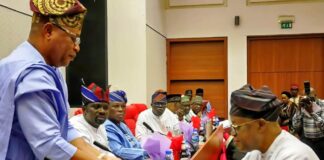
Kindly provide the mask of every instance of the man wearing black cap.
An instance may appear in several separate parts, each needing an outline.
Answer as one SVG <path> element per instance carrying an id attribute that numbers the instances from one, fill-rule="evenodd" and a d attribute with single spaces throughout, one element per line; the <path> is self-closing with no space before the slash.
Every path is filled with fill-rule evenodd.
<path id="1" fill-rule="evenodd" d="M 234 137 L 235 144 L 240 151 L 248 152 L 246 156 L 242 159 L 247 160 L 293 160 L 297 159 L 310 160 L 317 160 L 319 159 L 311 148 L 301 142 L 295 137 L 286 131 L 281 129 L 277 121 L 280 110 L 281 101 L 271 92 L 269 88 L 265 86 L 259 89 L 255 89 L 250 85 L 245 85 L 240 89 L 231 93 L 231 102 L 230 117 L 232 122 L 231 129 L 231 133 Z"/>
<path id="2" fill-rule="evenodd" d="M 189 97 L 190 102 L 191 101 L 193 94 L 192 96 L 192 91 L 193 90 L 189 89 L 185 91 L 184 95 Z"/>
<path id="3" fill-rule="evenodd" d="M 107 157 L 88 144 L 82 139 L 77 131 L 72 127 L 68 121 L 68 115 L 69 105 L 66 84 L 58 68 L 64 66 L 68 66 L 71 61 L 75 58 L 80 49 L 80 36 L 86 9 L 78 0 L 30 0 L 30 7 L 33 12 L 32 23 L 28 40 L 19 45 L 10 55 L 0 61 L 0 126 L 1 130 L 0 135 L 0 159 L 25 160 L 38 159 L 42 159 L 46 158 L 55 160 L 72 159 L 107 159 Z"/>
<path id="4" fill-rule="evenodd" d="M 176 113 L 180 107 L 181 95 L 182 94 L 168 94 L 167 97 L 167 108 L 174 113 Z"/>

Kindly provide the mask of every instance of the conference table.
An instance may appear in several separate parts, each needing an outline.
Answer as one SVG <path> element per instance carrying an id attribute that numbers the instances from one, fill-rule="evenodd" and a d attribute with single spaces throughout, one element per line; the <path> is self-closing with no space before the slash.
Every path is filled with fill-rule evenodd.
<path id="1" fill-rule="evenodd" d="M 212 133 L 203 145 L 201 146 L 200 147 L 194 155 L 193 154 L 192 160 L 216 160 L 220 158 L 221 153 L 222 149 L 222 145 L 224 145 L 223 138 L 224 129 L 222 125 L 219 125 L 216 130 L 213 132 Z"/>

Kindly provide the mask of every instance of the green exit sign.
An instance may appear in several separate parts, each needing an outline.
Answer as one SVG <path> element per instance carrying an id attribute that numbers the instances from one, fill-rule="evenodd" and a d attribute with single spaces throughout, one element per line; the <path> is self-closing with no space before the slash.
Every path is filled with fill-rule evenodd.
<path id="1" fill-rule="evenodd" d="M 286 21 L 288 22 L 281 22 L 281 29 L 292 29 L 292 22 L 290 21 Z"/>

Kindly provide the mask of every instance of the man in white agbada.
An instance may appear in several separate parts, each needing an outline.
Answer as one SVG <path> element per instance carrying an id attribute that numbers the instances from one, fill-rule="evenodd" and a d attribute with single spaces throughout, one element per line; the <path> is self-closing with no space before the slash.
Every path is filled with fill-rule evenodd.
<path id="1" fill-rule="evenodd" d="M 98 149 L 102 152 L 110 156 L 110 158 L 115 159 L 116 157 L 110 152 L 106 151 L 94 144 L 95 141 L 110 149 L 108 143 L 107 134 L 105 128 L 103 124 L 106 121 L 107 117 L 109 102 L 108 103 L 109 98 L 108 97 L 109 91 L 105 92 L 98 86 L 92 82 L 88 88 L 84 86 L 81 87 L 81 91 L 83 108 L 83 114 L 74 116 L 75 117 L 70 118 L 70 122 L 80 133 L 85 140 L 87 142 Z"/>
<path id="2" fill-rule="evenodd" d="M 231 133 L 234 137 L 234 142 L 238 150 L 248 152 L 242 160 L 319 160 L 319 159 L 313 150 L 305 144 L 286 131 L 281 129 L 277 121 L 280 110 L 281 101 L 271 92 L 269 88 L 265 86 L 260 89 L 254 89 L 251 85 L 245 85 L 240 89 L 231 93 L 231 106 L 230 115 L 232 122 L 231 129 Z"/>
<path id="3" fill-rule="evenodd" d="M 158 132 L 166 135 L 169 131 L 170 132 L 174 135 L 178 135 L 180 131 L 179 126 L 179 121 L 176 115 L 168 109 L 166 107 L 167 103 L 167 99 L 166 98 L 167 92 L 162 90 L 157 90 L 152 96 L 152 101 L 151 105 L 152 107 L 140 113 L 137 120 L 136 124 L 136 128 L 135 132 L 136 136 L 139 140 L 143 137 L 147 136 L 153 133 L 154 132 Z"/>

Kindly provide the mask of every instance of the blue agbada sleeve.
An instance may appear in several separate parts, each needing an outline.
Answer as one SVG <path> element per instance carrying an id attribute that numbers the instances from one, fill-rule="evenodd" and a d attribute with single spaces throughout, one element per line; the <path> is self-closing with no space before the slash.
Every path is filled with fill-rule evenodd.
<path id="1" fill-rule="evenodd" d="M 116 128 L 112 128 L 112 126 L 106 126 L 106 129 L 109 142 L 109 145 L 113 153 L 123 159 L 128 160 L 143 160 L 146 154 L 146 152 L 144 149 L 138 148 L 125 147 L 120 136 L 124 136 L 122 135 L 120 135 L 117 131 L 116 133 Z"/>
<path id="2" fill-rule="evenodd" d="M 126 160 L 140 160 L 144 159 L 144 152 L 146 152 L 142 149 L 134 148 L 125 148 L 121 143 L 116 135 L 109 133 L 109 145 L 112 150 L 113 153 Z"/>
<path id="3" fill-rule="evenodd" d="M 60 127 L 59 123 L 56 118 L 56 114 L 54 110 L 51 106 L 49 99 L 49 94 L 44 91 L 40 92 L 36 92 L 23 95 L 16 101 L 17 106 L 17 115 L 23 132 L 29 144 L 35 155 L 39 159 L 44 159 L 44 157 L 51 159 L 63 160 L 64 159 L 69 159 L 73 156 L 77 149 L 72 145 L 62 138 L 60 131 Z M 71 139 L 75 136 L 71 135 Z"/>
<path id="4" fill-rule="evenodd" d="M 67 141 L 70 142 L 75 139 L 81 137 L 81 135 L 73 126 L 70 122 L 69 120 L 68 125 L 68 130 Z"/>

